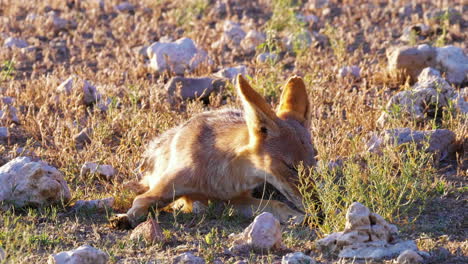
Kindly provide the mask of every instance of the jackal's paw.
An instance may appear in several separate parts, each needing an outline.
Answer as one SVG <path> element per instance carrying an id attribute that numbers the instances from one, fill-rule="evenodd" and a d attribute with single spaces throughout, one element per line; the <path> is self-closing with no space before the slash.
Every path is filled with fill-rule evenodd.
<path id="1" fill-rule="evenodd" d="M 117 214 L 109 219 L 110 225 L 112 228 L 119 229 L 132 229 L 132 223 L 130 219 L 127 214 Z"/>

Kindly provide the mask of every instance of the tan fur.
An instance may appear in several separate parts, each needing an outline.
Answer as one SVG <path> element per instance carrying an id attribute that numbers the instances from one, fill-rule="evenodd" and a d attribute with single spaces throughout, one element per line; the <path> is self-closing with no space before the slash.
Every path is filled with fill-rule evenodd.
<path id="1" fill-rule="evenodd" d="M 191 202 L 197 200 L 204 202 L 211 200 L 229 201 L 241 214 L 252 216 L 255 210 L 270 211 L 284 223 L 290 216 L 295 216 L 299 221 L 303 218 L 302 214 L 277 201 L 264 201 L 250 197 L 251 191 L 257 186 L 265 182 L 270 183 L 289 199 L 297 208 L 302 209 L 302 198 L 296 186 L 298 178 L 295 168 L 300 162 L 307 166 L 315 166 L 315 153 L 308 130 L 310 109 L 305 86 L 301 78 L 295 76 L 290 78 L 284 88 L 277 115 L 265 101 L 240 74 L 237 79 L 239 94 L 243 104 L 244 111 L 234 110 L 223 110 L 201 113 L 183 124 L 168 131 L 151 143 L 145 153 L 142 168 L 144 175 L 142 183 L 150 189 L 135 198 L 131 209 L 125 214 L 119 215 L 112 220 L 113 225 L 120 227 L 134 226 L 144 219 L 150 206 L 155 205 L 160 209 L 180 198 L 187 204 L 186 208 L 190 208 Z"/>

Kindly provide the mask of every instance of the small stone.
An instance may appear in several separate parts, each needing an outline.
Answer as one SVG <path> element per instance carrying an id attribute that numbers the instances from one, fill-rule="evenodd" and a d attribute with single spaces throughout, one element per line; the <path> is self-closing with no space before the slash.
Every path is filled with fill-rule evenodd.
<path id="1" fill-rule="evenodd" d="M 318 22 L 319 20 L 319 18 L 317 16 L 313 15 L 305 15 L 300 14 L 296 15 L 297 20 L 298 20 L 303 23 L 313 24 Z"/>
<path id="2" fill-rule="evenodd" d="M 16 100 L 12 97 L 8 96 L 4 96 L 2 97 L 1 98 L 1 102 L 6 105 L 12 105 L 14 102 Z"/>
<path id="3" fill-rule="evenodd" d="M 386 54 L 388 61 L 388 69 L 391 71 L 402 71 L 406 74 L 411 78 L 412 82 L 416 82 L 419 75 L 424 68 L 429 67 L 435 67 L 436 63 L 436 49 L 426 44 L 415 47 L 400 47 L 388 50 Z"/>
<path id="4" fill-rule="evenodd" d="M 188 38 L 182 38 L 174 42 L 166 42 L 166 40 L 154 43 L 147 48 L 147 53 L 150 60 L 150 67 L 158 72 L 171 71 L 179 75 L 185 72 L 191 72 L 197 68 L 202 62 L 210 62 L 205 51 L 198 49 L 192 39 Z"/>
<path id="5" fill-rule="evenodd" d="M 455 98 L 455 103 L 456 101 L 455 108 L 459 113 L 464 114 L 468 114 L 468 88 L 462 88 L 457 94 Z"/>
<path id="6" fill-rule="evenodd" d="M 246 66 L 242 65 L 234 67 L 232 67 L 225 68 L 215 73 L 215 76 L 222 78 L 230 79 L 231 80 L 235 80 L 235 79 L 239 73 L 240 74 L 244 76 L 247 75 L 247 70 Z"/>
<path id="7" fill-rule="evenodd" d="M 412 250 L 405 250 L 398 256 L 397 261 L 398 264 L 416 264 L 423 263 L 423 258 L 416 252 Z"/>
<path id="8" fill-rule="evenodd" d="M 400 38 L 402 41 L 409 42 L 415 41 L 419 39 L 423 39 L 429 35 L 430 33 L 430 27 L 424 24 L 419 23 L 419 24 L 414 25 L 407 27 L 403 30 L 402 36 Z"/>
<path id="9" fill-rule="evenodd" d="M 24 40 L 20 38 L 8 37 L 4 42 L 4 46 L 8 48 L 25 48 L 29 46 L 29 44 Z"/>
<path id="10" fill-rule="evenodd" d="M 78 145 L 78 146 L 91 143 L 91 135 L 93 132 L 94 131 L 90 128 L 85 128 L 78 133 L 79 134 L 74 135 L 73 139 L 74 139 L 76 145 Z"/>
<path id="11" fill-rule="evenodd" d="M 449 45 L 451 46 L 444 46 L 446 47 L 437 48 L 436 53 L 436 68 L 443 72 L 445 72 L 447 81 L 456 85 L 461 85 L 464 81 L 468 81 L 468 56 L 466 56 L 461 48 Z"/>
<path id="12" fill-rule="evenodd" d="M 349 76 L 358 79 L 360 78 L 360 69 L 358 66 L 354 66 L 354 65 L 352 66 L 346 66 L 339 69 L 337 76 L 339 78 L 343 78 L 347 76 Z"/>
<path id="13" fill-rule="evenodd" d="M 225 81 L 221 79 L 216 79 L 207 77 L 197 78 L 189 78 L 177 76 L 171 79 L 166 85 L 165 88 L 172 101 L 175 98 L 179 98 L 183 100 L 195 99 L 200 98 L 206 98 L 213 92 L 218 90 L 225 85 Z"/>
<path id="14" fill-rule="evenodd" d="M 58 31 L 63 30 L 70 28 L 75 28 L 76 26 L 76 22 L 67 20 L 68 19 L 61 18 L 56 12 L 52 11 L 48 13 L 48 18 L 46 22 L 47 24 L 52 26 L 54 30 Z"/>
<path id="15" fill-rule="evenodd" d="M 243 50 L 247 53 L 251 53 L 255 51 L 257 47 L 266 41 L 266 35 L 262 33 L 254 30 L 250 30 L 242 40 L 240 44 Z"/>
<path id="16" fill-rule="evenodd" d="M 358 227 L 365 226 L 370 226 L 370 210 L 366 207 L 360 203 L 356 202 L 354 202 L 349 207 L 346 215 L 346 219 L 345 230 L 352 230 Z"/>
<path id="17" fill-rule="evenodd" d="M 0 141 L 6 140 L 8 138 L 9 134 L 8 128 L 6 127 L 0 127 Z"/>
<path id="18" fill-rule="evenodd" d="M 76 90 L 83 95 L 83 103 L 88 106 L 100 101 L 101 97 L 95 86 L 88 82 L 89 81 L 79 79 L 77 76 L 71 76 L 60 84 L 56 89 L 57 92 L 65 93 L 69 96 L 73 91 L 74 86 L 79 88 Z"/>
<path id="19" fill-rule="evenodd" d="M 109 208 L 112 208 L 113 205 L 115 200 L 112 196 L 108 198 L 93 200 L 77 200 L 73 208 L 75 210 L 90 210 L 94 209 L 99 211 L 103 211 Z"/>
<path id="20" fill-rule="evenodd" d="M 0 110 L 0 121 L 9 122 L 17 124 L 21 124 L 17 115 L 18 111 L 17 110 L 14 106 L 10 105 L 5 105 L 3 108 L 3 110 Z"/>
<path id="21" fill-rule="evenodd" d="M 164 241 L 164 236 L 162 230 L 159 225 L 154 219 L 150 218 L 148 220 L 138 225 L 132 232 L 130 238 L 132 240 L 145 240 L 146 242 L 153 243 L 160 242 Z"/>
<path id="22" fill-rule="evenodd" d="M 115 174 L 115 169 L 110 165 L 99 165 L 95 163 L 91 162 L 86 162 L 82 167 L 80 172 L 80 176 L 83 177 L 87 175 L 88 174 L 96 174 L 104 177 L 105 179 L 110 180 L 116 173 Z"/>
<path id="23" fill-rule="evenodd" d="M 235 247 L 243 248 L 246 247 L 252 248 L 259 251 L 268 250 L 275 248 L 282 248 L 282 235 L 280 225 L 280 223 L 271 213 L 265 212 L 256 217 L 252 223 L 241 233 L 234 236 L 234 243 Z"/>
<path id="24" fill-rule="evenodd" d="M 190 252 L 185 252 L 173 258 L 173 264 L 205 264 L 205 261 L 201 258 L 194 255 Z"/>
<path id="25" fill-rule="evenodd" d="M 194 201 L 192 204 L 192 213 L 195 214 L 205 214 L 208 210 L 208 206 L 199 201 Z"/>
<path id="26" fill-rule="evenodd" d="M 75 77 L 74 76 L 70 76 L 70 77 L 61 83 L 57 88 L 57 92 L 64 92 L 68 94 L 71 94 L 73 86 L 73 81 Z"/>
<path id="27" fill-rule="evenodd" d="M 6 257 L 6 253 L 3 248 L 0 247 L 0 261 L 4 260 Z"/>
<path id="28" fill-rule="evenodd" d="M 257 63 L 267 63 L 265 62 L 275 63 L 279 60 L 279 56 L 277 54 L 273 53 L 270 53 L 266 52 L 258 55 L 256 59 Z"/>
<path id="29" fill-rule="evenodd" d="M 121 3 L 115 6 L 115 9 L 120 12 L 131 12 L 135 10 L 135 6 L 132 4 L 128 2 L 125 2 Z"/>
<path id="30" fill-rule="evenodd" d="M 100 250 L 95 248 L 88 245 L 84 245 L 74 250 L 61 252 L 57 254 L 50 255 L 48 260 L 48 264 L 104 264 L 108 262 L 109 256 L 108 254 Z"/>
<path id="31" fill-rule="evenodd" d="M 1 167 L 0 168 L 0 203 L 4 201 L 6 209 L 12 206 L 16 207 L 31 206 L 47 206 L 55 203 L 66 202 L 71 199 L 70 191 L 62 173 L 55 168 L 42 161 L 33 161 L 27 157 L 17 157 Z"/>
<path id="32" fill-rule="evenodd" d="M 226 38 L 228 42 L 235 46 L 239 46 L 241 42 L 244 38 L 246 34 L 239 24 L 231 21 L 225 21 L 223 25 L 223 33 Z"/>
<path id="33" fill-rule="evenodd" d="M 284 256 L 283 257 L 281 263 L 282 264 L 314 264 L 316 263 L 315 260 L 301 252 L 298 252 L 294 253 L 290 253 Z"/>
<path id="34" fill-rule="evenodd" d="M 225 2 L 221 0 L 217 0 L 214 5 L 213 10 L 212 8 L 214 17 L 221 18 L 225 17 L 227 12 L 227 6 Z"/>

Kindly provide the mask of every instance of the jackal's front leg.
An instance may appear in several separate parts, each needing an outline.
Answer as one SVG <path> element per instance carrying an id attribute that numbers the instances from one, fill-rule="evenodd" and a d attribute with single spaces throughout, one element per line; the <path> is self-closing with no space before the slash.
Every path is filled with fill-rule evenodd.
<path id="1" fill-rule="evenodd" d="M 142 194 L 137 196 L 134 200 L 132 206 L 126 214 L 118 214 L 110 219 L 111 226 L 115 228 L 122 229 L 130 229 L 136 227 L 140 222 L 144 221 L 148 213 L 150 207 L 154 205 L 158 208 L 162 208 L 166 206 L 172 202 L 174 197 L 168 193 L 162 192 L 158 189 L 152 189 Z"/>
<path id="2" fill-rule="evenodd" d="M 230 200 L 230 203 L 237 212 L 244 216 L 249 217 L 253 217 L 256 213 L 267 212 L 271 213 L 282 223 L 287 223 L 291 218 L 294 223 L 302 223 L 304 219 L 304 214 L 292 209 L 284 203 L 278 201 L 272 200 L 266 200 L 258 199 L 254 198 L 249 195 L 246 195 Z"/>

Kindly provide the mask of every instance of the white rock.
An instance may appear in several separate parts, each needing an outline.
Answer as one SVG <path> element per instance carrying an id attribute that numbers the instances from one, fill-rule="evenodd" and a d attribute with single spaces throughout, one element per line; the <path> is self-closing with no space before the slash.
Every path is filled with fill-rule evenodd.
<path id="1" fill-rule="evenodd" d="M 72 22 L 66 19 L 60 17 L 56 12 L 52 11 L 48 13 L 47 23 L 52 26 L 55 30 L 62 30 L 66 29 L 73 24 Z"/>
<path id="2" fill-rule="evenodd" d="M 4 260 L 6 257 L 6 253 L 3 248 L 0 247 L 0 261 Z"/>
<path id="3" fill-rule="evenodd" d="M 337 247 L 336 242 L 343 234 L 343 232 L 337 232 L 330 234 L 321 239 L 317 240 L 315 243 L 317 247 L 321 252 L 325 252 L 327 255 L 339 250 Z"/>
<path id="4" fill-rule="evenodd" d="M 391 48 L 387 49 L 386 54 L 388 61 L 388 69 L 390 72 L 399 71 L 403 71 L 411 77 L 412 82 L 416 82 L 418 80 L 418 76 L 424 68 L 435 67 L 436 49 L 426 44 L 415 47 L 401 47 Z"/>
<path id="5" fill-rule="evenodd" d="M 1 102 L 6 105 L 12 105 L 14 103 L 15 99 L 13 97 L 7 96 L 5 96 L 1 98 Z"/>
<path id="6" fill-rule="evenodd" d="M 247 246 L 257 250 L 269 250 L 273 248 L 280 248 L 282 245 L 282 235 L 281 230 L 280 223 L 271 213 L 265 212 L 256 217 L 252 223 L 241 233 L 235 236 L 234 245 L 241 247 Z"/>
<path id="7" fill-rule="evenodd" d="M 8 138 L 9 134 L 8 128 L 6 127 L 0 127 L 0 141 L 2 140 L 6 140 Z"/>
<path id="8" fill-rule="evenodd" d="M 398 256 L 397 261 L 398 264 L 418 264 L 423 262 L 423 258 L 416 252 L 413 250 L 405 250 Z"/>
<path id="9" fill-rule="evenodd" d="M 468 114 L 468 88 L 463 88 L 458 92 L 456 96 L 455 101 L 456 102 L 455 107 L 459 113 L 460 112 L 462 114 Z"/>
<path id="10" fill-rule="evenodd" d="M 20 38 L 8 37 L 4 42 L 4 46 L 8 48 L 15 48 L 13 47 L 20 48 L 25 48 L 29 46 L 29 44 L 24 40 Z"/>
<path id="11" fill-rule="evenodd" d="M 423 38 L 429 35 L 430 33 L 430 27 L 424 24 L 420 23 L 415 25 L 409 26 L 403 29 L 403 32 L 401 37 L 400 38 L 402 41 L 409 42 L 416 40 L 416 42 L 419 38 Z M 415 37 L 417 38 L 413 40 L 414 36 Z"/>
<path id="12" fill-rule="evenodd" d="M 156 42 L 147 48 L 147 53 L 150 60 L 150 67 L 158 72 L 162 72 L 167 70 L 172 71 L 177 74 L 182 74 L 186 71 L 190 72 L 196 69 L 202 62 L 209 62 L 206 52 L 197 48 L 194 42 L 189 38 L 182 38 L 174 42 Z"/>
<path id="13" fill-rule="evenodd" d="M 254 52 L 258 46 L 266 41 L 266 35 L 262 33 L 254 30 L 250 30 L 245 37 L 241 42 L 241 46 L 244 51 L 248 53 Z"/>
<path id="14" fill-rule="evenodd" d="M 19 207 L 26 206 L 42 206 L 63 201 L 67 202 L 71 197 L 70 191 L 66 182 L 63 177 L 62 173 L 55 168 L 42 161 L 36 162 L 27 157 L 19 157 L 12 160 L 0 168 L 0 201 Z"/>
<path id="15" fill-rule="evenodd" d="M 232 80 L 233 80 L 238 76 L 236 75 L 240 74 L 244 76 L 247 75 L 247 70 L 246 66 L 242 65 L 239 66 L 233 67 L 224 68 L 216 73 L 215 72 L 215 76 L 222 78 L 226 78 Z"/>
<path id="16" fill-rule="evenodd" d="M 351 230 L 361 226 L 369 226 L 370 224 L 370 210 L 366 207 L 360 203 L 356 202 L 353 202 L 348 209 L 346 216 L 346 221 L 345 230 Z"/>
<path id="17" fill-rule="evenodd" d="M 361 204 L 355 202 L 349 208 L 346 215 L 346 224 L 343 232 L 334 233 L 316 242 L 317 248 L 322 252 L 329 254 L 337 254 L 341 258 L 372 259 L 379 259 L 398 256 L 403 251 L 408 248 L 417 250 L 416 244 L 412 241 L 406 241 L 395 243 L 398 230 L 394 225 L 390 224 L 379 215 L 371 212 L 368 208 Z"/>
<path id="18" fill-rule="evenodd" d="M 263 63 L 270 62 L 275 63 L 279 60 L 279 56 L 277 54 L 273 53 L 270 53 L 266 52 L 258 55 L 256 59 L 257 63 Z"/>
<path id="19" fill-rule="evenodd" d="M 432 68 L 424 68 L 418 77 L 418 82 L 413 85 L 412 90 L 399 92 L 392 97 L 387 104 L 386 111 L 382 113 L 377 122 L 379 126 L 383 127 L 393 114 L 392 112 L 396 105 L 400 110 L 400 114 L 404 117 L 409 117 L 414 119 L 417 121 L 424 121 L 428 113 L 436 111 L 436 107 L 439 110 L 447 107 L 451 104 L 449 102 L 456 97 L 455 90 L 442 78 L 439 71 Z"/>
<path id="20" fill-rule="evenodd" d="M 386 258 L 393 258 L 397 256 L 407 249 L 416 250 L 418 249 L 414 241 L 410 240 L 393 244 L 389 244 L 382 246 L 366 245 L 364 244 L 363 246 L 354 248 L 352 247 L 347 247 L 340 251 L 338 257 L 342 258 L 361 259 L 373 259 L 378 260 Z"/>
<path id="21" fill-rule="evenodd" d="M 389 145 L 399 146 L 404 144 L 415 143 L 417 147 L 421 149 L 424 148 L 425 151 L 437 154 L 440 161 L 455 151 L 456 147 L 455 148 L 456 134 L 447 129 L 440 129 L 424 131 L 411 130 L 410 128 L 396 128 L 385 130 L 379 134 L 381 135 L 374 134 L 367 144 L 369 152 L 376 153 L 380 153 L 384 146 Z"/>
<path id="22" fill-rule="evenodd" d="M 108 180 L 110 180 L 115 174 L 116 173 L 114 168 L 110 165 L 99 165 L 95 163 L 91 162 L 87 162 L 81 167 L 80 176 L 84 177 L 88 174 L 96 174 L 104 177 Z"/>
<path id="23" fill-rule="evenodd" d="M 175 264 L 205 264 L 205 261 L 201 258 L 194 255 L 190 252 L 186 252 L 184 253 L 179 255 L 175 257 L 174 258 L 172 263 Z"/>
<path id="24" fill-rule="evenodd" d="M 114 203 L 115 199 L 112 197 L 107 198 L 94 200 L 77 200 L 73 208 L 75 210 L 83 210 L 81 209 L 88 210 L 92 209 L 101 210 L 105 210 L 112 207 Z"/>
<path id="25" fill-rule="evenodd" d="M 57 87 L 56 90 L 59 92 L 64 92 L 68 94 L 71 94 L 73 86 L 74 80 L 77 77 L 73 76 L 71 76 L 68 78 Z"/>
<path id="26" fill-rule="evenodd" d="M 247 35 L 241 27 L 239 23 L 235 23 L 231 21 L 225 21 L 223 25 L 223 31 L 224 35 L 229 43 L 231 43 L 236 46 L 239 46 L 241 42 L 244 38 Z"/>
<path id="27" fill-rule="evenodd" d="M 83 103 L 86 105 L 91 105 L 101 100 L 101 94 L 97 90 L 97 88 L 87 81 L 83 80 L 76 76 L 71 76 L 63 82 L 56 88 L 57 92 L 63 92 L 69 95 L 73 92 L 73 87 L 77 87 L 79 93 L 81 93 L 83 97 Z"/>
<path id="28" fill-rule="evenodd" d="M 74 250 L 69 251 L 61 252 L 57 254 L 50 255 L 48 260 L 48 264 L 104 264 L 108 262 L 109 256 L 108 254 L 100 250 L 88 245 L 84 245 Z"/>
<path id="29" fill-rule="evenodd" d="M 281 263 L 282 264 L 314 264 L 316 263 L 315 260 L 301 252 L 298 252 L 294 253 L 290 253 L 284 256 L 283 257 Z"/>
<path id="30" fill-rule="evenodd" d="M 437 48 L 436 53 L 436 60 L 437 68 L 441 71 L 446 73 L 446 78 L 448 82 L 458 85 L 464 82 L 464 80 L 468 80 L 468 56 L 466 56 L 461 48 L 449 45 L 451 46 L 444 46 L 446 47 Z"/>
<path id="31" fill-rule="evenodd" d="M 20 124 L 19 119 L 17 115 L 17 110 L 14 106 L 10 105 L 4 105 L 2 109 L 1 111 L 0 109 L 0 121 L 9 122 L 15 123 L 16 124 Z"/>
<path id="32" fill-rule="evenodd" d="M 130 236 L 130 239 L 135 241 L 144 240 L 148 242 L 154 243 L 159 242 L 164 242 L 165 238 L 162 230 L 159 225 L 153 218 L 149 218 L 148 220 L 138 225 L 132 232 Z"/>
<path id="33" fill-rule="evenodd" d="M 354 66 L 346 66 L 339 69 L 337 76 L 339 78 L 343 78 L 347 76 L 350 76 L 359 79 L 360 77 L 360 69 L 358 66 L 352 65 Z"/>
<path id="34" fill-rule="evenodd" d="M 120 12 L 127 12 L 134 11 L 135 7 L 134 5 L 128 2 L 125 2 L 121 3 L 115 6 L 115 9 Z"/>
<path id="35" fill-rule="evenodd" d="M 316 23 L 320 20 L 319 19 L 317 16 L 313 15 L 305 15 L 300 14 L 296 15 L 296 17 L 300 22 L 307 23 L 311 24 Z"/>
<path id="36" fill-rule="evenodd" d="M 225 85 L 225 80 L 207 77 L 195 78 L 191 78 L 178 76 L 174 76 L 165 86 L 165 90 L 167 91 L 169 100 L 172 102 L 176 98 L 184 100 L 202 98 L 208 98 L 211 93 L 218 90 Z"/>

